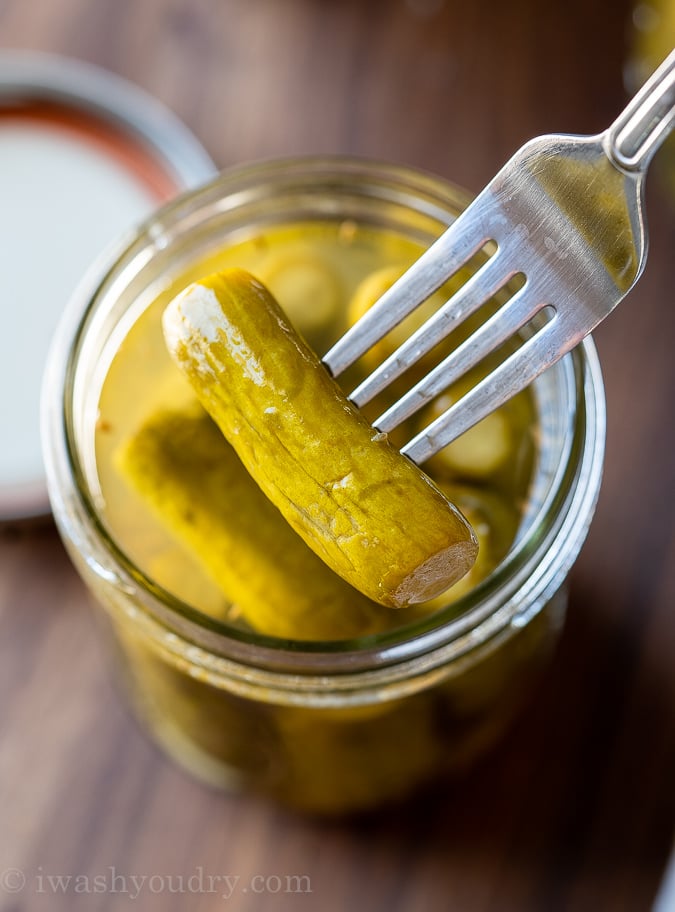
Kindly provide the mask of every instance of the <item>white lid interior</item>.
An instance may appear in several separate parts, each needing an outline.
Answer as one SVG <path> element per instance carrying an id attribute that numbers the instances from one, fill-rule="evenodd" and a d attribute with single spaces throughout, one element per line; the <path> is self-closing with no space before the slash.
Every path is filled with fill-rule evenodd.
<path id="1" fill-rule="evenodd" d="M 39 408 L 41 379 L 49 345 L 62 310 L 83 274 L 103 249 L 155 209 L 162 200 L 153 181 L 97 137 L 94 120 L 91 137 L 82 129 L 72 130 L 49 118 L 12 116 L 14 105 L 36 102 L 43 100 L 39 83 L 49 83 L 50 73 L 58 74 L 61 86 L 56 102 L 63 108 L 69 105 L 79 112 L 94 110 L 99 123 L 105 101 L 113 106 L 113 124 L 119 134 L 126 96 L 132 99 L 135 122 L 129 132 L 129 145 L 138 144 L 138 113 L 145 94 L 110 75 L 111 91 L 106 95 L 107 74 L 95 69 L 97 99 L 90 105 L 63 88 L 63 82 L 83 84 L 84 71 L 93 71 L 88 65 L 31 55 L 8 55 L 21 66 L 12 66 L 0 55 L 0 311 L 2 318 L 0 342 L 0 521 L 41 516 L 49 511 L 39 437 Z M 157 152 L 157 171 L 173 163 L 170 195 L 213 175 L 215 168 L 199 145 L 180 124 L 176 136 L 178 162 L 171 162 L 171 148 L 162 147 Z M 16 92 L 8 91 L 8 74 L 21 73 Z M 168 128 L 175 119 L 167 110 L 162 142 L 172 135 Z M 149 101 L 151 121 L 158 120 L 157 102 Z M 185 142 L 195 144 L 195 155 L 186 157 Z"/>

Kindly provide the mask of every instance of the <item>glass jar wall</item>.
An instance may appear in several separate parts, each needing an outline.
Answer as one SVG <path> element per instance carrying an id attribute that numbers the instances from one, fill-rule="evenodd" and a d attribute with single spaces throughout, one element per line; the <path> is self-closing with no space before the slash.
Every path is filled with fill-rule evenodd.
<path id="1" fill-rule="evenodd" d="M 347 159 L 299 159 L 237 169 L 162 209 L 117 251 L 104 270 L 92 271 L 73 300 L 55 340 L 45 382 L 43 433 L 52 507 L 64 541 L 97 601 L 132 701 L 153 734 L 180 763 L 211 783 L 254 789 L 300 809 L 341 814 L 403 797 L 436 776 L 463 768 L 497 739 L 533 686 L 559 634 L 564 615 L 566 576 L 583 542 L 599 491 L 604 441 L 604 400 L 599 368 L 592 343 L 586 342 L 543 376 L 533 387 L 538 447 L 514 539 L 507 552 L 482 580 L 425 613 L 407 616 L 379 630 L 342 638 L 280 637 L 238 622 L 232 610 L 209 611 L 209 597 L 191 583 L 171 586 L 172 558 L 159 543 L 153 563 L 131 546 L 136 512 L 125 509 L 128 526 L 115 523 L 104 448 L 97 446 L 106 382 L 114 373 L 115 360 L 159 299 L 174 293 L 222 251 L 287 226 L 324 225 L 333 228 L 337 244 L 357 232 L 385 232 L 413 245 L 426 245 L 466 206 L 467 196 L 449 184 L 408 169 Z M 148 377 L 135 370 L 125 414 L 175 395 L 154 379 L 152 359 L 141 346 L 138 364 L 147 364 Z"/>

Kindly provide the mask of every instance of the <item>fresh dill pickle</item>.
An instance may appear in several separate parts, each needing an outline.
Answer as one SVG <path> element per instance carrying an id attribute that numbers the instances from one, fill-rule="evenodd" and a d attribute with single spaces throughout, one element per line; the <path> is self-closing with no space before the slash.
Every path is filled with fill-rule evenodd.
<path id="1" fill-rule="evenodd" d="M 199 398 L 261 488 L 298 533 L 326 564 L 362 593 L 382 604 L 395 608 L 428 600 L 443 592 L 470 569 L 477 555 L 477 541 L 466 520 L 419 468 L 400 454 L 347 400 L 314 353 L 295 332 L 276 301 L 262 284 L 242 270 L 227 270 L 194 283 L 168 305 L 163 316 L 164 336 L 171 356 L 191 382 Z"/>
<path id="2" fill-rule="evenodd" d="M 286 638 L 323 640 L 358 637 L 383 629 L 390 614 L 335 575 L 294 532 L 243 467 L 240 460 L 198 402 L 178 409 L 161 409 L 152 414 L 139 429 L 126 440 L 116 453 L 116 466 L 131 487 L 139 493 L 172 536 L 192 553 L 234 608 L 249 625 L 267 634 Z"/>

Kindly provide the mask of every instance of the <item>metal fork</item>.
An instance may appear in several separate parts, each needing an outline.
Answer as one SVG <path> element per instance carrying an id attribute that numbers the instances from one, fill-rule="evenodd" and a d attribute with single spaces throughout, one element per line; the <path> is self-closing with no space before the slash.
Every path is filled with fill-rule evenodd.
<path id="1" fill-rule="evenodd" d="M 337 377 L 483 249 L 488 260 L 418 329 L 353 391 L 349 397 L 358 407 L 367 404 L 519 274 L 524 284 L 488 319 L 372 424 L 376 429 L 388 433 L 467 373 L 490 354 L 520 332 L 523 344 L 400 450 L 420 465 L 522 389 L 576 345 L 609 314 L 640 277 L 646 258 L 647 240 L 643 199 L 644 177 L 651 157 L 675 126 L 675 49 L 633 98 L 609 129 L 596 136 L 547 135 L 533 139 L 520 149 L 448 229 L 327 353 L 322 362 Z"/>

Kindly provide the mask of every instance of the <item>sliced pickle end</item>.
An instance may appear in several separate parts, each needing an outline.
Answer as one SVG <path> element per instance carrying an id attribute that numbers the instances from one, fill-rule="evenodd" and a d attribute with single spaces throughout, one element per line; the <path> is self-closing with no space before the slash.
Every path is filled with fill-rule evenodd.
<path id="1" fill-rule="evenodd" d="M 500 493 L 490 489 L 439 481 L 439 487 L 463 513 L 473 528 L 479 543 L 478 556 L 470 571 L 455 585 L 434 599 L 409 609 L 417 618 L 430 615 L 467 594 L 489 576 L 503 560 L 515 539 L 521 518 L 518 508 Z"/>

